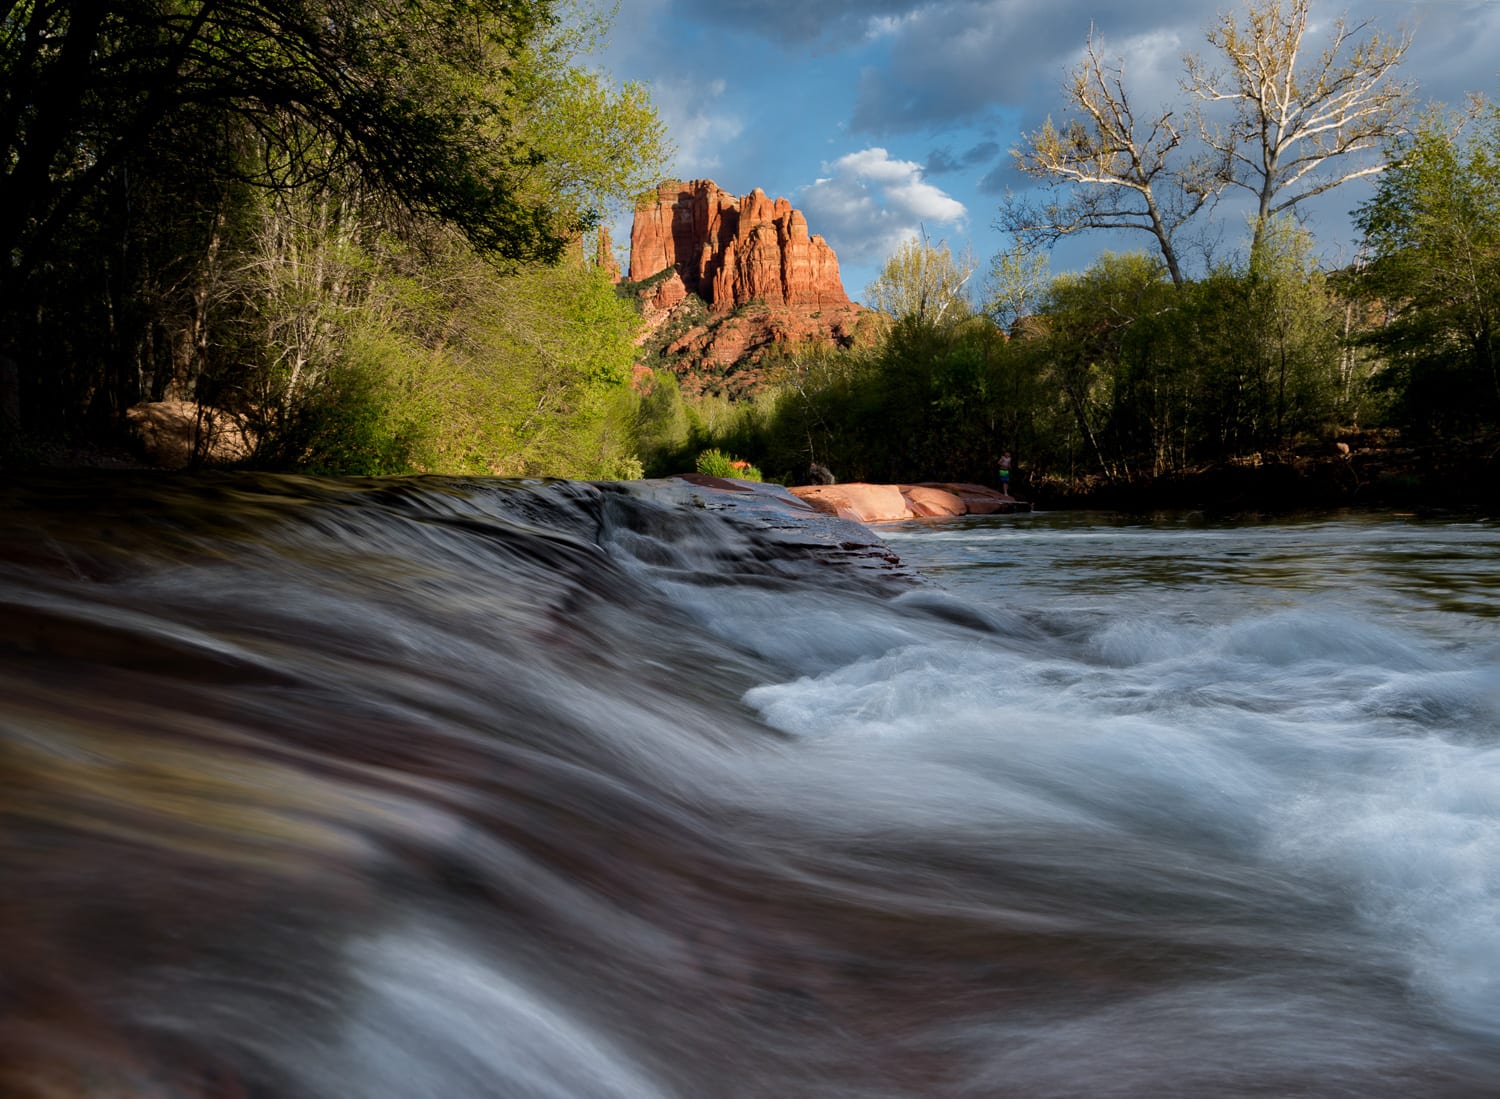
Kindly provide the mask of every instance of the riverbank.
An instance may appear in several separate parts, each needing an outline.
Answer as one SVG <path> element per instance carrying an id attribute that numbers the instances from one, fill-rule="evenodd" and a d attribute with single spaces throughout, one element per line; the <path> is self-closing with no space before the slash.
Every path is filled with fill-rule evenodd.
<path id="1" fill-rule="evenodd" d="M 1138 476 L 1109 482 L 1100 477 L 1071 484 L 1051 479 L 1036 479 L 1027 488 L 1038 507 L 1054 510 L 1092 508 L 1132 512 L 1165 509 L 1202 510 L 1221 514 L 1270 513 L 1354 507 L 1377 507 L 1500 512 L 1500 438 L 1488 436 L 1439 444 L 1403 444 L 1392 438 L 1371 435 L 1347 443 L 1348 451 L 1327 447 L 1258 455 L 1254 460 L 1221 464 L 1161 477 Z"/>

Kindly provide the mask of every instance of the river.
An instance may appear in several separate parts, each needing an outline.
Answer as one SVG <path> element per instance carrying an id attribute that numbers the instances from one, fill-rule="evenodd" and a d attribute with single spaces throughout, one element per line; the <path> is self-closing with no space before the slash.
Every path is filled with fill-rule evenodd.
<path id="1" fill-rule="evenodd" d="M 1368 514 L 1235 524 L 1176 514 L 1136 520 L 1086 513 L 960 519 L 865 528 L 796 514 L 771 492 L 732 495 L 690 485 L 95 475 L 11 483 L 0 497 L 0 1094 L 17 1099 L 489 1099 L 1078 1096 L 1488 1096 L 1500 1086 L 1500 524 Z"/>

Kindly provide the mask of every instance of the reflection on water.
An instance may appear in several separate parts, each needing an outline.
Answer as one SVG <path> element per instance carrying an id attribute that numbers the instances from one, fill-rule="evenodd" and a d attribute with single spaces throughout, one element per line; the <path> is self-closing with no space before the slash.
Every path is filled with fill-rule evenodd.
<path id="1" fill-rule="evenodd" d="M 107 478 L 7 488 L 0 554 L 0 1095 L 22 1099 L 425 1099 L 429 1097 L 1487 1095 L 1500 1091 L 1500 714 L 1493 526 L 1358 516 L 1251 525 L 1039 515 L 882 527 L 891 547 L 933 579 L 920 584 L 856 527 L 799 516 L 771 492 L 737 497 L 670 483 L 599 487 L 555 483 Z"/>
<path id="2" fill-rule="evenodd" d="M 1245 599 L 1259 605 L 1291 605 L 1324 596 L 1361 604 L 1376 612 L 1406 615 L 1436 611 L 1488 617 L 1500 614 L 1500 524 L 1488 521 L 1443 521 L 1357 512 L 1256 522 L 1210 519 L 1196 513 L 1160 513 L 1143 519 L 1096 512 L 1062 512 L 1010 517 L 1004 527 L 989 519 L 969 517 L 943 525 L 911 523 L 882 526 L 881 534 L 923 570 L 953 587 L 1024 583 L 1028 592 L 1076 603 L 1102 596 L 1145 607 L 1169 598 L 1193 604 Z"/>

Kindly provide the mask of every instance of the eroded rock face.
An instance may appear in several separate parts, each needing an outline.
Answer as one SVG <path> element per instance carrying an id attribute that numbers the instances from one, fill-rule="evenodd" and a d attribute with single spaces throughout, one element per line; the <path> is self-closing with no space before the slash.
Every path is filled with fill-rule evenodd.
<path id="1" fill-rule="evenodd" d="M 655 202 L 642 205 L 636 211 L 631 238 L 630 280 L 640 282 L 671 266 L 676 268 L 688 290 L 706 301 L 714 312 L 726 313 L 757 300 L 767 305 L 817 309 L 851 306 L 840 279 L 836 254 L 821 236 L 810 235 L 804 215 L 783 198 L 771 199 L 760 188 L 738 198 L 723 191 L 709 179 L 660 184 Z"/>
<path id="2" fill-rule="evenodd" d="M 595 265 L 604 271 L 611 281 L 617 283 L 621 281 L 622 275 L 620 266 L 614 255 L 613 243 L 607 230 L 601 226 L 597 231 L 593 261 Z"/>

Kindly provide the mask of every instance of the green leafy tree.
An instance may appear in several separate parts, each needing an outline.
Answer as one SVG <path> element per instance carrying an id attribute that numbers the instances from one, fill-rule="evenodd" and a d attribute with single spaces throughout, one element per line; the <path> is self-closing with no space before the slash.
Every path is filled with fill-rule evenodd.
<path id="1" fill-rule="evenodd" d="M 1138 455 L 1121 428 L 1120 409 L 1129 404 L 1133 374 L 1143 368 L 1139 322 L 1171 308 L 1172 284 L 1164 264 L 1141 253 L 1121 255 L 1105 253 L 1082 275 L 1063 275 L 1054 280 L 1038 319 L 1035 338 L 1041 339 L 1050 383 L 1071 414 L 1076 437 L 1087 460 L 1109 480 L 1130 480 L 1138 469 Z M 1162 360 L 1151 356 L 1152 367 Z"/>
<path id="2" fill-rule="evenodd" d="M 30 3 L 10 9 L 0 46 L 4 99 L 0 104 L 0 145 L 6 150 L 0 184 L 0 246 L 11 282 L 30 273 L 64 221 L 161 125 L 174 125 L 184 110 L 210 111 L 235 128 L 260 136 L 269 155 L 259 163 L 240 162 L 240 172 L 278 183 L 347 166 L 416 209 L 460 225 L 480 247 L 518 258 L 557 257 L 572 228 L 524 193 L 522 182 L 539 157 L 506 123 L 516 92 L 506 69 L 552 17 L 546 0 L 447 0 L 419 7 L 381 0 L 350 6 L 329 0 L 110 0 L 91 4 Z"/>
<path id="3" fill-rule="evenodd" d="M 1332 421 L 1340 354 L 1339 342 L 1342 319 L 1339 306 L 1313 260 L 1311 235 L 1283 217 L 1271 220 L 1262 230 L 1260 245 L 1252 254 L 1245 277 L 1248 288 L 1244 335 L 1257 360 L 1256 378 L 1262 395 L 1261 440 L 1267 446 L 1284 446 Z"/>
<path id="4" fill-rule="evenodd" d="M 977 264 L 967 252 L 956 257 L 946 243 L 931 244 L 924 235 L 903 243 L 886 262 L 880 274 L 865 290 L 864 304 L 897 318 L 912 317 L 936 324 L 958 323 L 972 314 L 966 288 Z"/>
<path id="5" fill-rule="evenodd" d="M 1358 210 L 1357 219 L 1370 257 L 1360 282 L 1389 315 L 1389 323 L 1375 329 L 1370 341 L 1390 360 L 1388 383 L 1396 390 L 1397 414 L 1408 426 L 1436 432 L 1500 424 L 1500 110 L 1486 105 L 1466 130 L 1456 120 L 1438 115 L 1428 117 L 1413 136 L 1395 149 L 1391 167 L 1379 178 L 1375 196 Z"/>
<path id="6" fill-rule="evenodd" d="M 0 351 L 21 364 L 22 415 L 41 428 L 75 424 L 85 406 L 113 416 L 141 397 L 190 394 L 206 379 L 200 399 L 228 400 L 269 427 L 345 359 L 352 331 L 379 324 L 391 277 L 389 242 L 457 234 L 474 253 L 523 273 L 560 260 L 581 229 L 660 170 L 665 139 L 643 88 L 613 89 L 605 77 L 575 65 L 580 44 L 606 24 L 589 5 L 550 0 L 440 0 L 435 4 L 345 4 L 338 0 L 110 0 L 93 5 L 29 4 L 10 8 L 0 38 L 0 248 Z"/>

